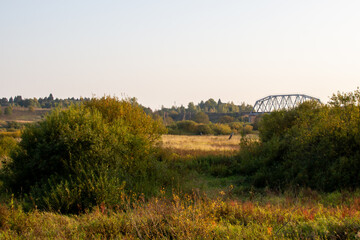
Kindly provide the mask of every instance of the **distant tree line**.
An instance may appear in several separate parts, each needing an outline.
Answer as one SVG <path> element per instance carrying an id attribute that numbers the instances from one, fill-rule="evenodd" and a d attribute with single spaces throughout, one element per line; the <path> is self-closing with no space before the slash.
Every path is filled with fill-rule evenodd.
<path id="1" fill-rule="evenodd" d="M 236 105 L 232 102 L 226 103 L 222 103 L 220 99 L 216 103 L 212 98 L 204 102 L 202 101 L 196 105 L 191 101 L 186 109 L 184 106 L 177 107 L 173 106 L 172 108 L 163 108 L 153 113 L 153 119 L 162 119 L 164 124 L 168 129 L 168 134 L 183 135 L 181 134 L 190 135 L 200 135 L 204 134 L 225 135 L 233 133 L 249 134 L 253 130 L 257 130 L 257 124 L 250 125 L 246 113 L 248 113 L 252 110 L 252 106 L 244 103 L 240 105 Z"/>
<path id="2" fill-rule="evenodd" d="M 233 102 L 223 103 L 220 99 L 216 102 L 212 97 L 206 101 L 202 101 L 196 105 L 191 101 L 186 108 L 182 104 L 180 107 L 174 106 L 167 108 L 163 107 L 159 110 L 153 112 L 153 116 L 154 115 L 163 119 L 165 125 L 169 125 L 174 122 L 188 120 L 193 120 L 197 122 L 201 122 L 206 123 L 206 122 L 196 120 L 200 117 L 204 118 L 206 114 L 210 119 L 211 122 L 218 122 L 224 116 L 230 116 L 242 122 L 245 119 L 241 119 L 245 113 L 247 113 L 251 111 L 253 107 L 249 104 L 245 104 L 244 102 L 239 105 L 234 104 Z M 199 113 L 205 113 L 200 115 Z"/>
<path id="3" fill-rule="evenodd" d="M 216 102 L 212 97 L 206 101 L 202 101 L 196 105 L 192 101 L 188 104 L 187 108 L 182 105 L 180 107 L 174 106 L 167 108 L 163 107 L 159 110 L 153 112 L 153 110 L 147 107 L 141 106 L 146 113 L 150 114 L 154 114 L 162 116 L 164 113 L 174 115 L 186 115 L 193 116 L 197 113 L 201 112 L 210 113 L 220 113 L 224 114 L 229 113 L 238 113 L 249 112 L 252 110 L 252 106 L 243 102 L 239 105 L 234 104 L 233 102 L 223 103 L 220 99 Z M 64 99 L 55 98 L 51 92 L 48 97 L 41 98 L 24 98 L 20 95 L 15 96 L 8 99 L 4 97 L 0 99 L 0 106 L 6 107 L 7 106 L 33 107 L 42 108 L 51 108 L 60 106 L 63 107 L 67 107 L 72 104 L 90 100 L 90 98 L 73 98 L 75 97 Z M 129 101 L 137 104 L 137 98 L 130 98 Z"/>
<path id="4" fill-rule="evenodd" d="M 206 101 L 202 101 L 196 105 L 192 102 L 188 104 L 187 108 L 182 105 L 179 107 L 173 106 L 170 108 L 161 107 L 163 109 L 156 111 L 160 115 L 164 113 L 172 114 L 189 115 L 193 115 L 199 112 L 212 113 L 236 113 L 249 112 L 251 111 L 253 107 L 249 104 L 245 104 L 244 102 L 239 105 L 234 104 L 233 102 L 223 103 L 220 98 L 217 102 L 212 98 L 211 98 Z"/>
<path id="5" fill-rule="evenodd" d="M 213 98 L 195 104 L 191 101 L 185 108 L 182 104 L 180 107 L 174 106 L 167 108 L 163 107 L 159 110 L 153 111 L 150 107 L 145 107 L 138 103 L 136 98 L 128 98 L 128 102 L 141 108 L 142 108 L 144 112 L 155 120 L 160 120 L 168 128 L 169 133 L 178 134 L 228 134 L 232 132 L 239 132 L 239 129 L 235 129 L 228 124 L 241 121 L 243 123 L 248 122 L 244 114 L 249 112 L 252 110 L 252 106 L 243 102 L 239 105 L 234 104 L 233 102 L 223 103 L 220 99 L 216 102 Z M 62 99 L 56 98 L 50 93 L 48 97 L 40 98 L 24 98 L 20 95 L 8 98 L 4 97 L 0 99 L 0 105 L 3 109 L 0 108 L 0 115 L 11 115 L 14 107 L 20 107 L 29 108 L 30 111 L 34 111 L 35 108 L 41 108 L 48 109 L 58 107 L 67 108 L 73 105 L 78 105 L 83 102 L 90 101 L 90 98 L 73 98 Z M 191 126 L 198 124 L 200 125 L 196 128 L 190 128 L 191 132 L 187 127 L 188 125 L 185 121 L 191 121 Z M 213 125 L 213 123 L 219 124 L 221 125 Z M 254 130 L 256 130 L 257 126 L 254 126 Z"/>
<path id="6" fill-rule="evenodd" d="M 4 97 L 0 99 L 0 105 L 4 107 L 13 106 L 25 107 L 48 108 L 59 107 L 57 106 L 64 107 L 68 107 L 72 104 L 76 104 L 81 102 L 82 101 L 90 100 L 90 98 L 73 98 L 75 97 L 64 99 L 54 98 L 53 94 L 49 93 L 51 94 L 47 97 L 41 98 L 24 98 L 20 95 L 13 97 L 8 98 Z"/>

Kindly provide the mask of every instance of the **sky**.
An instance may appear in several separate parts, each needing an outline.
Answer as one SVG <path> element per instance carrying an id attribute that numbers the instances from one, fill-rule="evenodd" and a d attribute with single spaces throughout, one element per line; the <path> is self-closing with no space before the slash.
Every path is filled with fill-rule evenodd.
<path id="1" fill-rule="evenodd" d="M 48 96 L 51 92 L 55 98 L 105 96 L 136 97 L 140 103 L 153 109 L 197 103 L 210 98 L 227 102 L 254 104 L 256 100 L 269 95 L 299 93 L 319 98 L 326 103 L 333 93 L 354 91 L 360 84 L 360 1 L 308 0 L 300 1 L 278 0 L 217 0 L 183 0 L 179 1 L 159 0 L 148 1 L 142 0 L 125 1 L 121 0 L 31 0 L 0 0 L 0 97 L 21 96 L 28 98 Z"/>

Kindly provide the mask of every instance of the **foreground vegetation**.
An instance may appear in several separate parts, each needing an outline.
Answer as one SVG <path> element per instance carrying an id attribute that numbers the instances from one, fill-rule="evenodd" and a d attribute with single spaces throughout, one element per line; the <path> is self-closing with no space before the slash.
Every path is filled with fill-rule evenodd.
<path id="1" fill-rule="evenodd" d="M 316 102 L 306 102 L 291 111 L 280 111 L 264 116 L 260 125 L 260 142 L 243 144 L 239 159 L 239 175 L 247 176 L 245 181 L 254 186 L 262 188 L 267 186 L 273 189 L 282 189 L 299 187 L 308 187 L 322 191 L 330 192 L 343 189 L 352 190 L 360 187 L 360 89 L 351 93 L 334 95 L 328 105 L 322 105 Z"/>
<path id="2" fill-rule="evenodd" d="M 123 210 L 115 209 L 109 209 L 102 205 L 85 214 L 75 215 L 62 215 L 58 213 L 35 210 L 27 213 L 11 204 L 10 207 L 0 206 L 0 239 L 54 239 L 193 239 L 356 239 L 360 238 L 360 199 L 359 194 L 350 197 L 338 192 L 323 198 L 312 191 L 302 192 L 302 198 L 294 198 L 290 196 L 275 196 L 270 195 L 261 201 L 241 201 L 231 199 L 231 188 L 226 192 L 221 192 L 216 199 L 210 199 L 196 192 L 180 196 L 173 194 L 170 198 L 163 195 L 145 202 L 140 196 L 137 201 L 123 200 L 126 206 Z"/>
<path id="3" fill-rule="evenodd" d="M 307 102 L 290 111 L 279 111 L 263 117 L 259 124 L 260 138 L 235 135 L 229 141 L 229 136 L 162 136 L 162 146 L 157 143 L 165 129 L 161 123 L 152 119 L 134 102 L 107 97 L 90 100 L 83 104 L 64 110 L 55 110 L 43 120 L 22 130 L 21 141 L 15 136 L 4 134 L 0 135 L 1 172 L 0 239 L 54 238 L 63 239 L 291 239 L 360 239 L 359 147 L 360 117 L 360 91 L 352 93 L 334 95 L 329 105 L 320 105 L 314 102 Z M 204 142 L 211 147 L 203 148 Z M 241 142 L 237 147 L 233 141 Z"/>

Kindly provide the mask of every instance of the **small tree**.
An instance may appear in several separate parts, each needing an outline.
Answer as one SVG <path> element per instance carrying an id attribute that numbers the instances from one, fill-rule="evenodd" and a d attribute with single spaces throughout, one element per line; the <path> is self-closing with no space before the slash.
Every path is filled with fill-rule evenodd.
<path id="1" fill-rule="evenodd" d="M 12 110 L 13 110 L 11 106 L 9 106 L 5 108 L 4 113 L 4 114 L 9 116 L 12 115 Z"/>
<path id="2" fill-rule="evenodd" d="M 228 124 L 233 132 L 241 133 L 241 132 L 243 129 L 243 123 L 239 122 L 232 122 Z"/>
<path id="3" fill-rule="evenodd" d="M 208 124 L 210 122 L 209 118 L 207 114 L 203 112 L 199 112 L 195 115 L 194 120 L 195 122 L 200 123 Z"/>
<path id="4" fill-rule="evenodd" d="M 232 132 L 231 128 L 228 125 L 224 124 L 213 124 L 212 123 L 211 128 L 213 131 L 215 135 L 224 135 L 231 134 Z"/>
<path id="5" fill-rule="evenodd" d="M 214 133 L 210 126 L 207 124 L 199 124 L 197 127 L 197 134 L 201 135 L 205 134 L 205 135 L 209 134 L 213 134 Z"/>
<path id="6" fill-rule="evenodd" d="M 230 116 L 226 115 L 224 116 L 219 119 L 219 123 L 229 123 L 234 122 L 235 119 L 233 119 L 235 118 Z"/>
<path id="7" fill-rule="evenodd" d="M 247 134 L 248 134 L 252 133 L 253 129 L 253 126 L 249 125 L 245 125 L 243 131 L 244 129 L 244 133 Z"/>

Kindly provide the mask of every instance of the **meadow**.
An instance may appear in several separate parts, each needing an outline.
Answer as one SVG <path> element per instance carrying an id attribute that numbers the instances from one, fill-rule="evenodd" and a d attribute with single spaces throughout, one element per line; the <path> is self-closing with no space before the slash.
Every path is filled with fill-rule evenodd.
<path id="1" fill-rule="evenodd" d="M 7 114 L 0 114 L 0 121 L 13 121 L 21 123 L 30 123 L 32 122 L 41 120 L 43 116 L 51 110 L 52 109 L 33 108 L 31 109 L 23 107 L 12 107 L 12 113 L 7 115 Z M 5 112 L 5 107 L 0 107 L 2 112 L 3 113 Z"/>
<path id="2" fill-rule="evenodd" d="M 58 212 L 37 210 L 36 207 L 30 211 L 24 210 L 19 199 L 10 198 L 0 204 L 0 239 L 7 239 L 360 239 L 360 192 L 334 192 L 329 194 L 321 193 L 308 189 L 279 193 L 269 190 L 262 191 L 250 190 L 239 194 L 230 178 L 219 176 L 215 177 L 210 170 L 201 171 L 196 163 L 201 159 L 209 159 L 217 151 L 216 158 L 227 158 L 236 154 L 241 138 L 235 135 L 230 141 L 227 136 L 179 136 L 163 135 L 162 140 L 164 149 L 170 155 L 181 150 L 191 150 L 196 157 L 190 158 L 176 154 L 177 158 L 174 163 L 181 166 L 182 182 L 186 187 L 161 188 L 155 197 L 146 200 L 143 195 L 131 194 L 124 194 L 121 201 L 116 205 L 110 208 L 104 205 L 100 205 L 88 212 L 76 214 L 62 214 Z M 189 165 L 181 165 L 181 161 L 186 161 Z M 197 183 L 206 181 L 201 185 Z"/>

